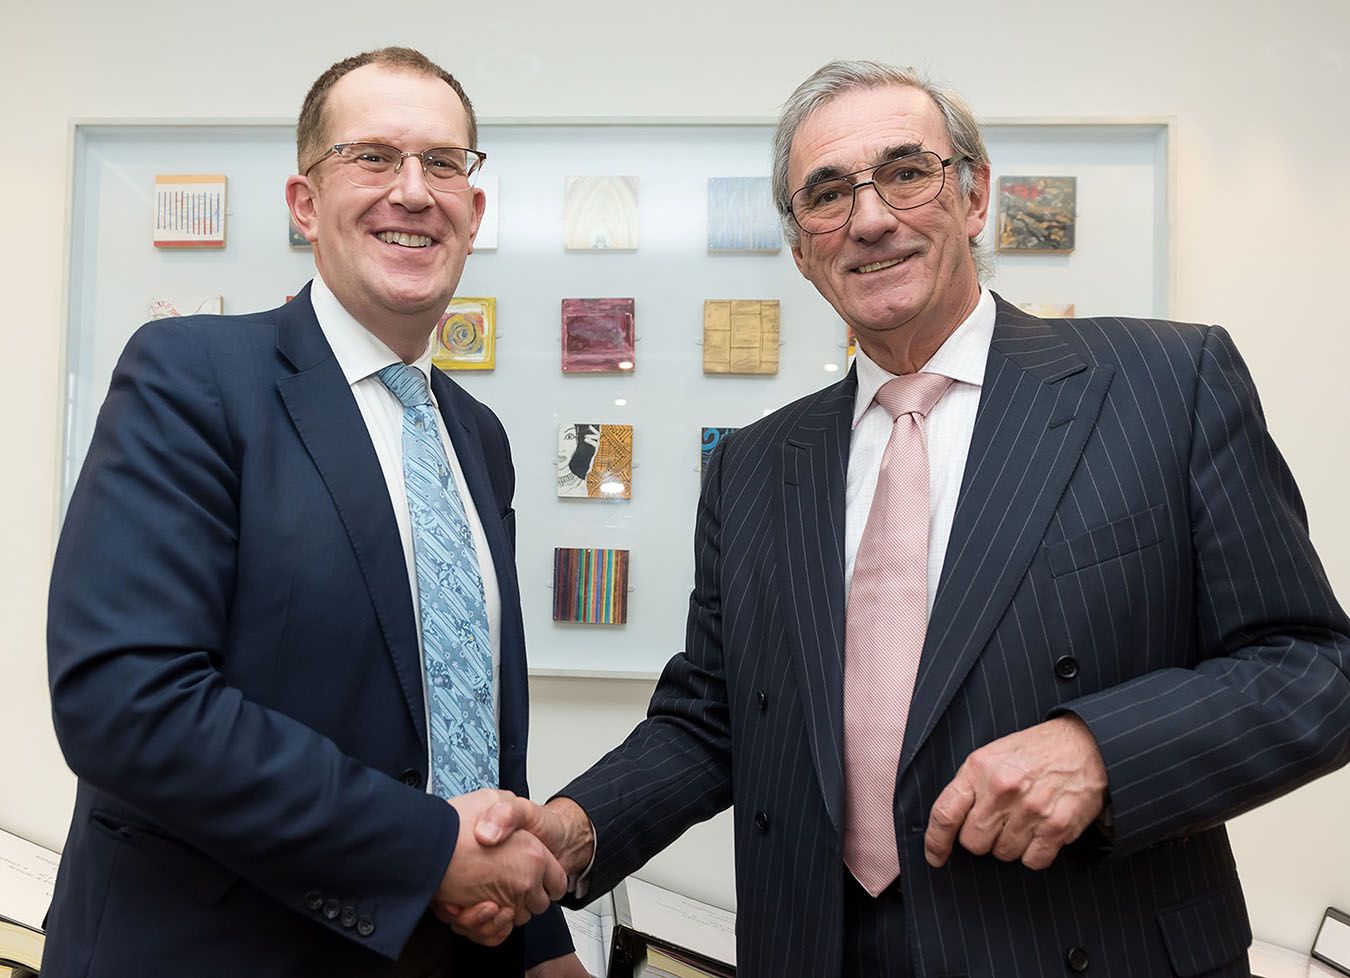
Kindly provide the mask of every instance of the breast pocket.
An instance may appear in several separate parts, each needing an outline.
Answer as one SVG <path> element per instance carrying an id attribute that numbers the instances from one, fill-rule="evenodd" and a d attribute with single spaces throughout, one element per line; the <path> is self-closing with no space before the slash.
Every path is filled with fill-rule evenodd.
<path id="1" fill-rule="evenodd" d="M 1061 577 L 1144 549 L 1157 544 L 1164 536 L 1166 514 L 1164 505 L 1159 505 L 1044 547 L 1052 575 Z"/>

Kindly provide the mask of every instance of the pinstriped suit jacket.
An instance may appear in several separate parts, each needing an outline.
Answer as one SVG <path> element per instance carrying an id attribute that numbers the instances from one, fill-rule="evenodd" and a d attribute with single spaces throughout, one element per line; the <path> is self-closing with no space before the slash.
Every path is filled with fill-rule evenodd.
<path id="1" fill-rule="evenodd" d="M 1036 319 L 1000 301 L 981 404 L 897 771 L 896 820 L 913 971 L 920 976 L 1040 976 L 1070 974 L 1069 953 L 1096 976 L 1245 976 L 1250 929 L 1223 821 L 1350 760 L 1350 628 L 1308 539 L 1304 510 L 1291 474 L 1269 437 L 1249 374 L 1224 330 L 1154 321 Z M 728 437 L 710 466 L 697 514 L 695 575 L 685 651 L 668 663 L 645 720 L 622 745 L 562 791 L 585 807 L 598 829 L 592 892 L 609 889 L 690 826 L 735 802 L 739 973 L 748 976 L 839 974 L 843 923 L 841 858 L 845 471 L 856 380 L 853 375 Z M 1041 873 L 958 850 L 942 870 L 927 867 L 921 844 L 931 805 L 970 751 L 1068 710 L 1090 725 L 1107 765 L 1114 829 L 1110 840 L 1093 830 Z"/>

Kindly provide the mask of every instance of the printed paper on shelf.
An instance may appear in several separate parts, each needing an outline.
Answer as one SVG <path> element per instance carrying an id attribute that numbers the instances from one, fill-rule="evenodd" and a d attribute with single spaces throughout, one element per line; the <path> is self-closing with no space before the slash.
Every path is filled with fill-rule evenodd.
<path id="1" fill-rule="evenodd" d="M 59 858 L 57 853 L 6 832 L 0 829 L 0 917 L 40 932 L 52 898 Z"/>

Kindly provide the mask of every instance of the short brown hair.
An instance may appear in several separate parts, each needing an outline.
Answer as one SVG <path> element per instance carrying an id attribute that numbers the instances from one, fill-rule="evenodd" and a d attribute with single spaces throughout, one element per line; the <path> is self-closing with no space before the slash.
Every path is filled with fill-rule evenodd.
<path id="1" fill-rule="evenodd" d="M 385 47 L 356 55 L 334 64 L 317 79 L 304 99 L 297 124 L 297 165 L 300 172 L 305 171 L 307 158 L 311 163 L 328 149 L 323 115 L 330 90 L 342 76 L 358 68 L 372 64 L 392 69 L 439 78 L 451 87 L 464 106 L 468 121 L 468 148 L 477 149 L 477 120 L 472 104 L 460 84 L 451 74 L 418 51 L 405 47 Z"/>

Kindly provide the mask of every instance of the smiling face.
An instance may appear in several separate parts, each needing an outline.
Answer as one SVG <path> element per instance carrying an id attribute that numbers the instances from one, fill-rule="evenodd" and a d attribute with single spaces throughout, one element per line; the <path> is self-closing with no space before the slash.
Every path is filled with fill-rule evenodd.
<path id="1" fill-rule="evenodd" d="M 937 200 L 913 209 L 897 212 L 884 203 L 870 187 L 859 190 L 850 223 L 833 232 L 816 235 L 802 234 L 792 253 L 799 268 L 857 334 L 870 355 L 882 362 L 873 349 L 921 347 L 930 355 L 966 317 L 978 301 L 979 286 L 969 240 L 984 228 L 988 202 L 988 170 L 977 170 L 974 192 L 962 196 L 954 163 L 947 168 L 945 184 Z M 939 109 L 929 96 L 918 88 L 895 85 L 848 91 L 809 115 L 793 137 L 789 159 L 789 186 L 794 190 L 824 174 L 845 174 L 876 165 L 903 152 L 931 150 L 944 160 L 954 154 Z M 852 179 L 862 182 L 872 178 L 865 172 Z"/>
<path id="2" fill-rule="evenodd" d="M 483 213 L 484 195 L 477 189 L 454 192 L 431 191 L 417 159 L 408 158 L 390 186 L 379 188 L 355 186 L 345 177 L 344 168 L 357 165 L 330 155 L 306 176 L 293 176 L 287 182 L 287 197 L 297 224 L 314 245 L 315 262 L 327 286 L 358 321 L 402 356 L 420 354 L 457 286 Z M 385 143 L 411 153 L 438 147 L 468 147 L 468 118 L 460 98 L 442 79 L 371 64 L 342 75 L 330 92 L 324 113 L 327 143 L 366 141 Z"/>

